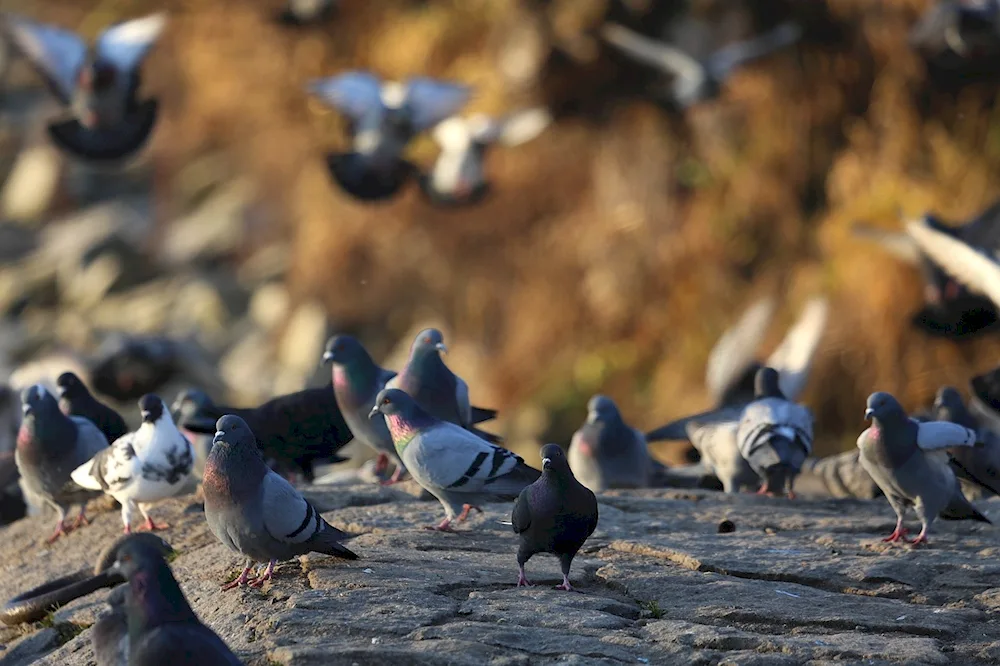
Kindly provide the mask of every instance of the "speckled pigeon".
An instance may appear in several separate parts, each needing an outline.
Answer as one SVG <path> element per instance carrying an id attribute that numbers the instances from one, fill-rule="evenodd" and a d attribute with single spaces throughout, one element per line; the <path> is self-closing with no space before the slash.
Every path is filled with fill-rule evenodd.
<path id="1" fill-rule="evenodd" d="M 72 472 L 108 446 L 108 441 L 98 428 L 85 418 L 63 415 L 55 398 L 43 385 L 37 384 L 23 390 L 21 398 L 23 417 L 17 439 L 15 461 L 27 491 L 33 496 L 54 508 L 58 514 L 57 527 L 47 542 L 51 543 L 69 530 L 88 523 L 85 513 L 86 502 L 101 493 L 80 488 L 71 479 Z M 73 504 L 80 504 L 80 513 L 71 528 L 64 523 L 68 507 Z"/>
<path id="2" fill-rule="evenodd" d="M 598 492 L 611 488 L 642 488 L 651 486 L 654 476 L 662 466 L 651 457 L 643 434 L 625 423 L 615 403 L 608 396 L 594 395 L 588 403 L 588 415 L 586 421 L 574 434 L 569 449 L 568 460 L 575 476 L 591 491 Z"/>
<path id="3" fill-rule="evenodd" d="M 878 391 L 867 398 L 865 418 L 872 421 L 872 426 L 862 432 L 857 441 L 861 453 L 860 462 L 886 496 L 897 516 L 896 529 L 884 541 L 893 542 L 907 539 L 903 521 L 908 508 L 913 506 L 922 525 L 921 533 L 911 543 L 926 543 L 929 527 L 939 514 L 947 519 L 991 522 L 973 507 L 964 496 L 943 449 L 975 446 L 977 437 L 974 431 L 954 423 L 941 421 L 918 422 L 910 418 L 892 395 Z"/>
<path id="4" fill-rule="evenodd" d="M 534 554 L 551 553 L 559 558 L 564 581 L 557 588 L 569 591 L 573 589 L 569 580 L 571 563 L 579 549 L 594 531 L 598 523 L 598 505 L 594 493 L 575 479 L 562 448 L 555 444 L 548 444 L 541 448 L 542 473 L 539 479 L 521 491 L 513 508 L 511 520 L 514 532 L 520 536 L 517 557 L 519 569 L 518 587 L 532 585 L 525 577 L 524 565 Z"/>
<path id="5" fill-rule="evenodd" d="M 527 465 L 514 453 L 484 440 L 457 425 L 436 419 L 423 410 L 410 395 L 400 390 L 391 388 L 380 391 L 370 414 L 371 419 L 384 421 L 387 425 L 398 453 L 417 482 L 440 501 L 446 512 L 446 518 L 432 530 L 451 531 L 452 520 L 464 521 L 471 509 L 482 510 L 477 504 L 498 499 L 514 499 L 525 487 L 539 478 L 540 473 Z"/>
<path id="6" fill-rule="evenodd" d="M 219 420 L 212 450 L 206 463 L 203 481 L 206 520 L 213 534 L 230 549 L 247 557 L 248 561 L 240 576 L 224 586 L 224 590 L 247 584 L 253 562 L 268 563 L 266 570 L 249 584 L 258 587 L 271 578 L 275 564 L 312 551 L 346 559 L 357 559 L 357 555 L 339 543 L 350 536 L 328 524 L 311 503 L 283 478 L 268 468 L 261 455 L 252 432 L 244 421 L 237 416 L 227 415 Z"/>
<path id="7" fill-rule="evenodd" d="M 123 417 L 115 410 L 96 399 L 89 391 L 86 386 L 78 376 L 71 372 L 66 372 L 59 376 L 56 382 L 59 398 L 59 405 L 64 414 L 88 419 L 101 430 L 109 442 L 113 442 L 127 433 L 128 427 Z"/>

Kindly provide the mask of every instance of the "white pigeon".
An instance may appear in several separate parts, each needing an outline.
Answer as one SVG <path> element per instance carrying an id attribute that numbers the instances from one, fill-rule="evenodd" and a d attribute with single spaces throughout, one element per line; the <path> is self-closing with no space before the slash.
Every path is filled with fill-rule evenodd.
<path id="1" fill-rule="evenodd" d="M 138 430 L 125 434 L 90 460 L 73 471 L 71 477 L 76 484 L 86 489 L 101 490 L 115 498 L 122 506 L 122 518 L 125 534 L 131 533 L 131 518 L 136 507 L 146 520 L 145 528 L 150 530 L 163 529 L 169 525 L 154 522 L 147 510 L 147 505 L 179 494 L 188 483 L 194 465 L 194 453 L 190 441 L 180 432 L 160 398 L 150 393 L 138 400 L 143 422 Z"/>

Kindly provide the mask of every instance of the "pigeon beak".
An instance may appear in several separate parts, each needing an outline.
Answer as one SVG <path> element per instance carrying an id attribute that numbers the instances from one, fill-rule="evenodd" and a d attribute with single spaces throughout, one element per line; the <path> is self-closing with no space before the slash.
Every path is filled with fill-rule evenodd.
<path id="1" fill-rule="evenodd" d="M 218 442 L 224 441 L 223 440 L 225 433 L 222 431 L 216 431 L 216 432 L 213 438 L 213 444 L 220 443 Z"/>
<path id="2" fill-rule="evenodd" d="M 864 414 L 864 419 L 869 420 L 873 417 L 874 413 L 873 409 L 871 408 L 867 408 Z"/>
<path id="3" fill-rule="evenodd" d="M 145 422 L 149 421 L 150 413 L 149 411 L 144 410 L 140 411 L 143 422 Z"/>
<path id="4" fill-rule="evenodd" d="M 437 343 L 434 348 L 441 352 L 447 353 L 449 351 L 448 350 L 446 346 L 443 342 L 441 343 Z"/>
<path id="5" fill-rule="evenodd" d="M 33 410 L 31 405 L 26 403 L 25 403 L 23 404 L 22 405 L 22 411 L 23 415 L 27 416 L 31 414 Z"/>
<path id="6" fill-rule="evenodd" d="M 321 361 L 321 365 L 326 365 L 332 363 L 335 359 L 335 354 L 331 351 L 326 351 L 323 355 Z"/>
<path id="7" fill-rule="evenodd" d="M 379 410 L 378 405 L 375 405 L 370 411 L 367 418 L 371 419 L 375 417 L 375 415 L 380 413 Z"/>
<path id="8" fill-rule="evenodd" d="M 542 466 L 543 470 L 549 470 L 551 467 L 551 459 L 549 458 L 543 458 L 542 461 Z"/>

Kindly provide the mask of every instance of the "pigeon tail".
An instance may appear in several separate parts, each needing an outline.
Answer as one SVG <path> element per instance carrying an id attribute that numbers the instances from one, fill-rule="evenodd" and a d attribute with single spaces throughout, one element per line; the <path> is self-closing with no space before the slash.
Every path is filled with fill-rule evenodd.
<path id="1" fill-rule="evenodd" d="M 496 418 L 498 414 L 497 410 L 472 406 L 471 410 L 472 415 L 471 424 L 478 424 Z"/>
<path id="2" fill-rule="evenodd" d="M 483 489 L 484 493 L 494 495 L 506 499 L 515 499 L 525 487 L 533 483 L 541 476 L 541 472 L 529 466 L 522 461 L 515 468 L 505 475 L 488 482 Z"/>
<path id="3" fill-rule="evenodd" d="M 960 492 L 956 490 L 955 494 L 949 504 L 940 513 L 941 518 L 947 520 L 972 520 L 992 524 L 990 520 L 976 509 Z"/>
<path id="4" fill-rule="evenodd" d="M 360 557 L 355 553 L 341 544 L 340 541 L 348 538 L 350 536 L 326 523 L 325 528 L 314 536 L 310 545 L 317 552 L 349 560 L 356 560 Z"/>

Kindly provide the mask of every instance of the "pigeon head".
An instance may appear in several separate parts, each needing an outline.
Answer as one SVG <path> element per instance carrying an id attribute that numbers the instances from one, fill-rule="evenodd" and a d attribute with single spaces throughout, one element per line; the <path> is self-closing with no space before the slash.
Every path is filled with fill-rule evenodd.
<path id="1" fill-rule="evenodd" d="M 938 419 L 950 421 L 964 410 L 964 403 L 960 394 L 954 387 L 948 386 L 944 386 L 939 389 L 936 395 L 933 405 L 933 411 Z"/>
<path id="2" fill-rule="evenodd" d="M 212 402 L 208 395 L 202 391 L 197 389 L 187 389 L 178 394 L 171 407 L 171 412 L 175 419 L 180 419 L 192 416 L 202 409 L 212 404 Z"/>
<path id="3" fill-rule="evenodd" d="M 758 369 L 754 379 L 754 394 L 756 399 L 776 397 L 777 398 L 785 398 L 780 389 L 779 381 L 780 377 L 778 372 L 774 369 L 770 367 L 765 366 Z"/>
<path id="4" fill-rule="evenodd" d="M 542 447 L 540 454 L 542 461 L 542 466 L 543 472 L 552 472 L 561 473 L 568 472 L 570 468 L 567 459 L 563 450 L 558 444 L 550 443 Z"/>
<path id="5" fill-rule="evenodd" d="M 418 333 L 411 346 L 411 355 L 416 355 L 420 352 L 429 352 L 434 351 L 447 353 L 447 348 L 443 341 L 443 335 L 438 329 L 432 328 L 422 330 Z"/>
<path id="6" fill-rule="evenodd" d="M 907 418 L 906 414 L 899 402 L 890 394 L 884 392 L 877 392 L 870 395 L 867 400 L 866 404 L 865 419 L 876 419 L 881 421 L 902 418 Z"/>
<path id="7" fill-rule="evenodd" d="M 25 417 L 33 416 L 40 413 L 44 414 L 53 410 L 58 411 L 58 405 L 55 399 L 43 384 L 36 384 L 23 390 L 21 395 L 22 407 L 22 412 Z"/>
<path id="8" fill-rule="evenodd" d="M 617 407 L 611 399 L 603 395 L 599 394 L 593 396 L 589 401 L 587 406 L 588 412 L 587 423 L 608 422 L 621 418 Z"/>
<path id="9" fill-rule="evenodd" d="M 327 342 L 322 359 L 323 364 L 347 365 L 368 355 L 359 341 L 355 338 L 349 335 L 337 335 L 330 338 Z"/>
<path id="10" fill-rule="evenodd" d="M 373 418 L 380 413 L 386 416 L 391 416 L 398 415 L 404 417 L 410 416 L 419 408 L 410 395 L 399 389 L 389 389 L 382 389 L 377 396 L 373 407 L 369 414 L 369 418 Z"/>
<path id="11" fill-rule="evenodd" d="M 137 534 L 125 536 L 114 550 L 114 561 L 111 566 L 116 570 L 127 580 L 132 578 L 134 574 L 143 569 L 155 564 L 157 560 L 164 561 L 164 556 L 174 552 L 173 548 L 157 535 Z M 150 540 L 149 536 L 157 536 Z"/>
<path id="12" fill-rule="evenodd" d="M 118 547 L 114 567 L 128 582 L 126 601 L 130 639 L 138 639 L 146 630 L 167 622 L 188 621 L 195 617 L 159 547 L 145 540 L 127 540 Z"/>
<path id="13" fill-rule="evenodd" d="M 71 398 L 88 394 L 89 392 L 80 378 L 72 372 L 65 372 L 58 377 L 56 381 L 56 385 L 58 392 L 60 398 L 65 397 Z"/>
<path id="14" fill-rule="evenodd" d="M 139 399 L 139 407 L 143 423 L 155 423 L 163 416 L 164 410 L 164 406 L 162 400 L 157 396 L 153 394 L 146 394 Z"/>
<path id="15" fill-rule="evenodd" d="M 213 440 L 213 446 L 221 445 L 249 447 L 257 451 L 255 436 L 246 422 L 240 417 L 233 415 L 224 415 L 217 421 L 215 434 Z"/>

